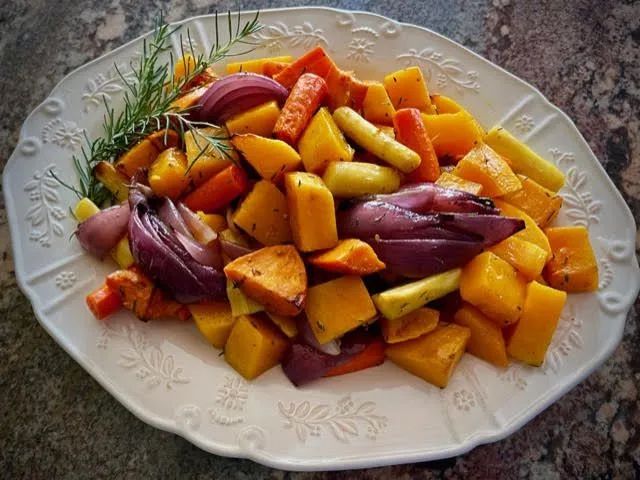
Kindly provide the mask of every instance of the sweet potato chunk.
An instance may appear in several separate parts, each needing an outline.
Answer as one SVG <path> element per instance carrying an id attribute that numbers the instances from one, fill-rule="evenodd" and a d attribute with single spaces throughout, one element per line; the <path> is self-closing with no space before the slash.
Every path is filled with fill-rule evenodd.
<path id="1" fill-rule="evenodd" d="M 302 260 L 295 247 L 288 245 L 280 245 L 264 248 L 238 258 L 227 265 L 224 269 L 226 276 L 246 294 L 264 306 L 266 310 L 276 314 L 292 316 L 296 315 L 304 308 L 307 285 L 307 280 L 305 268 Z"/>
<path id="2" fill-rule="evenodd" d="M 308 260 L 310 264 L 323 269 L 347 275 L 367 275 L 381 270 L 385 268 L 385 264 L 379 260 L 375 253 L 369 244 L 357 239 L 347 239 L 339 242 L 337 246 L 330 250 L 310 256 Z"/>
<path id="3" fill-rule="evenodd" d="M 398 318 L 392 320 L 382 317 L 380 321 L 383 337 L 387 343 L 398 343 L 416 338 L 435 330 L 438 325 L 440 315 L 440 311 L 425 307 Z"/>

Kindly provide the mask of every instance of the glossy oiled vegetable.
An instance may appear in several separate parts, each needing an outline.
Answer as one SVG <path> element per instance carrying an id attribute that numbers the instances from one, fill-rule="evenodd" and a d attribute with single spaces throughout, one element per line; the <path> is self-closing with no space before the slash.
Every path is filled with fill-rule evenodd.
<path id="1" fill-rule="evenodd" d="M 275 124 L 280 113 L 280 109 L 278 105 L 277 101 L 271 101 L 238 114 L 229 119 L 225 124 L 230 135 L 250 133 L 263 136 L 268 137 L 272 134 Z"/>
<path id="2" fill-rule="evenodd" d="M 261 180 L 255 184 L 251 191 L 242 202 L 233 216 L 233 222 L 248 234 L 264 245 L 273 245 L 290 242 L 292 238 L 289 219 L 286 197 L 272 182 Z"/>
<path id="3" fill-rule="evenodd" d="M 227 206 L 230 202 L 244 193 L 248 188 L 248 181 L 246 172 L 241 168 L 235 165 L 231 165 L 226 168 L 212 177 L 195 189 L 184 198 L 184 204 L 194 211 L 203 211 L 208 213 L 217 211 Z"/>
<path id="4" fill-rule="evenodd" d="M 250 72 L 258 74 L 264 74 L 264 68 L 266 63 L 273 62 L 289 63 L 293 62 L 293 57 L 289 56 L 278 56 L 274 57 L 270 57 L 247 60 L 229 63 L 226 66 L 226 73 L 231 74 L 245 72 Z"/>
<path id="5" fill-rule="evenodd" d="M 485 136 L 484 141 L 498 153 L 508 159 L 514 171 L 529 177 L 538 183 L 556 193 L 564 184 L 564 176 L 560 170 L 554 165 L 537 154 L 526 145 L 518 140 L 506 130 L 498 126 L 491 129 Z"/>
<path id="6" fill-rule="evenodd" d="M 438 325 L 440 314 L 438 310 L 424 307 L 416 310 L 406 315 L 393 319 L 381 318 L 380 322 L 383 336 L 386 342 L 390 344 L 397 343 L 416 338 L 435 330 Z"/>
<path id="7" fill-rule="evenodd" d="M 333 113 L 333 117 L 337 125 L 345 134 L 357 144 L 391 165 L 406 173 L 410 172 L 419 166 L 421 160 L 418 154 L 383 133 L 374 125 L 363 118 L 355 111 L 348 107 L 340 107 Z"/>
<path id="8" fill-rule="evenodd" d="M 374 273 L 385 268 L 385 264 L 379 260 L 370 245 L 358 239 L 346 239 L 340 241 L 335 247 L 327 251 L 315 254 L 307 258 L 310 264 L 323 269 L 346 275 L 366 275 Z"/>
<path id="9" fill-rule="evenodd" d="M 388 346 L 386 352 L 388 358 L 402 368 L 441 388 L 446 387 L 455 368 L 464 352 L 470 336 L 470 329 L 454 324 L 450 324 L 424 336 L 416 339 Z"/>
<path id="10" fill-rule="evenodd" d="M 389 74 L 384 77 L 384 85 L 395 108 L 415 108 L 428 113 L 433 113 L 433 109 L 425 81 L 422 72 L 419 67 L 413 66 Z"/>
<path id="11" fill-rule="evenodd" d="M 454 321 L 458 324 L 470 329 L 470 337 L 466 347 L 468 352 L 475 356 L 495 365 L 499 367 L 505 367 L 509 364 L 504 337 L 501 329 L 497 324 L 471 305 L 465 304 L 454 314 Z"/>
<path id="12" fill-rule="evenodd" d="M 420 165 L 414 170 L 408 174 L 406 180 L 408 183 L 417 182 L 433 182 L 439 177 L 440 171 L 439 163 L 431 140 L 426 130 L 420 111 L 414 108 L 404 108 L 397 111 L 393 118 L 393 122 L 395 129 L 395 134 L 398 141 L 419 154 L 421 161 Z"/>
<path id="13" fill-rule="evenodd" d="M 458 289 L 460 280 L 461 269 L 454 269 L 449 271 L 427 277 L 423 279 L 395 287 L 375 295 L 372 297 L 375 304 L 378 309 L 383 316 L 389 319 L 395 319 L 416 310 L 432 301 L 442 297 Z"/>
<path id="14" fill-rule="evenodd" d="M 547 259 L 547 252 L 537 245 L 522 239 L 516 236 L 511 236 L 490 248 L 490 251 L 509 263 L 528 279 L 532 280 L 536 278 L 541 274 Z"/>
<path id="15" fill-rule="evenodd" d="M 181 195 L 188 186 L 190 180 L 186 176 L 187 159 L 185 154 L 179 148 L 169 148 L 160 153 L 149 168 L 148 179 L 149 185 L 157 196 L 165 196 L 175 200 Z"/>
<path id="16" fill-rule="evenodd" d="M 589 238 L 588 230 L 581 226 L 569 226 L 565 227 L 555 227 L 546 229 L 545 232 L 549 240 L 553 255 L 547 264 L 544 275 L 549 285 L 555 288 L 569 292 L 588 292 L 597 290 L 599 281 L 598 266 Z"/>
<path id="17" fill-rule="evenodd" d="M 93 174 L 114 196 L 119 202 L 127 200 L 128 196 L 128 187 L 130 179 L 116 169 L 114 165 L 105 161 L 101 161 L 93 168 Z"/>
<path id="18" fill-rule="evenodd" d="M 264 306 L 266 310 L 276 314 L 293 316 L 298 314 L 305 304 L 307 280 L 304 264 L 298 252 L 293 246 L 285 245 L 266 247 L 244 256 L 235 259 L 224 268 L 225 275 L 247 295 Z"/>
<path id="19" fill-rule="evenodd" d="M 126 202 L 100 211 L 92 215 L 84 221 L 79 224 L 76 233 L 77 238 L 82 247 L 91 254 L 99 258 L 103 258 L 109 251 L 113 249 L 121 238 L 126 235 L 130 212 L 129 206 Z"/>
<path id="20" fill-rule="evenodd" d="M 333 196 L 318 176 L 310 173 L 294 172 L 285 175 L 285 184 L 290 223 L 293 237 L 296 247 L 301 251 L 306 252 L 334 247 L 338 241 Z"/>
<path id="21" fill-rule="evenodd" d="M 476 307 L 502 327 L 517 322 L 522 311 L 526 282 L 511 265 L 491 252 L 484 252 L 476 257 L 463 268 L 460 280 L 460 294 L 464 300 Z"/>
<path id="22" fill-rule="evenodd" d="M 552 253 L 548 238 L 545 234 L 527 214 L 521 210 L 499 199 L 496 199 L 495 204 L 500 210 L 501 214 L 508 217 L 519 218 L 523 220 L 525 224 L 525 228 L 519 231 L 516 235 L 523 240 L 533 243 L 547 252 L 547 262 L 551 257 Z"/>
<path id="23" fill-rule="evenodd" d="M 521 182 L 511 169 L 507 162 L 489 147 L 483 144 L 481 144 L 475 147 L 460 160 L 453 171 L 454 174 L 468 180 L 482 185 L 482 195 L 492 197 L 498 197 L 518 191 L 522 188 Z"/>
<path id="24" fill-rule="evenodd" d="M 373 194 L 378 194 L 394 192 L 399 188 L 401 180 L 400 174 L 393 168 L 376 165 L 370 163 L 356 162 L 333 162 L 328 165 L 324 173 L 323 178 L 324 183 L 335 197 L 350 198 Z"/>
<path id="25" fill-rule="evenodd" d="M 232 315 L 229 303 L 225 301 L 219 301 L 188 305 L 189 310 L 198 329 L 210 344 L 217 348 L 223 348 L 231 331 L 235 320 Z"/>
<path id="26" fill-rule="evenodd" d="M 323 344 L 340 337 L 347 332 L 372 320 L 377 312 L 361 278 L 357 276 L 345 276 L 328 282 L 311 287 L 308 289 L 305 311 L 309 324 L 319 343 Z"/>
<path id="27" fill-rule="evenodd" d="M 213 176 L 231 165 L 239 159 L 238 155 L 232 147 L 231 143 L 228 139 L 229 135 L 225 127 L 209 127 L 186 132 L 184 136 L 185 151 L 187 156 L 188 172 L 188 177 L 193 184 L 197 186 L 205 182 Z M 206 137 L 215 138 L 220 142 L 224 150 L 214 149 Z"/>
<path id="28" fill-rule="evenodd" d="M 301 56 L 276 75 L 274 75 L 274 80 L 280 83 L 287 88 L 292 88 L 298 79 L 305 73 L 311 73 L 321 77 L 325 77 L 334 65 L 332 61 L 322 47 L 318 46 L 310 50 Z"/>
<path id="29" fill-rule="evenodd" d="M 239 317 L 235 322 L 224 348 L 225 360 L 240 374 L 247 379 L 253 379 L 276 365 L 280 362 L 287 348 L 288 344 L 286 337 L 265 317 L 257 315 Z"/>
<path id="30" fill-rule="evenodd" d="M 241 289 L 230 280 L 227 280 L 226 285 L 226 289 L 227 299 L 228 299 L 233 317 L 239 317 L 237 316 L 247 315 L 259 312 L 264 311 L 264 306 L 244 294 Z"/>
<path id="31" fill-rule="evenodd" d="M 511 334 L 508 341 L 507 348 L 509 355 L 526 363 L 536 366 L 542 365 L 545 355 L 554 333 L 563 308 L 566 301 L 566 293 L 541 284 L 535 281 L 527 284 L 526 294 L 521 317 Z"/>
<path id="32" fill-rule="evenodd" d="M 160 130 L 153 133 L 135 145 L 118 159 L 116 163 L 116 168 L 128 178 L 131 178 L 139 169 L 149 167 L 159 154 L 162 151 L 167 148 L 176 147 L 180 141 L 179 135 L 174 130 Z"/>
<path id="33" fill-rule="evenodd" d="M 301 160 L 300 156 L 295 149 L 283 141 L 259 136 L 251 134 L 233 136 L 232 143 L 263 179 L 278 183 L 284 173 L 295 170 L 299 167 Z"/>
<path id="34" fill-rule="evenodd" d="M 116 312 L 122 308 L 122 301 L 119 292 L 111 288 L 106 283 L 91 293 L 86 298 L 86 302 L 88 307 L 97 319 L 102 320 Z"/>
<path id="35" fill-rule="evenodd" d="M 539 227 L 543 228 L 553 221 L 556 217 L 562 205 L 563 201 L 561 196 L 542 186 L 530 178 L 520 175 L 519 177 L 523 188 L 517 191 L 506 195 L 501 199 L 518 208 L 530 216 Z"/>
<path id="36" fill-rule="evenodd" d="M 436 115 L 431 115 L 423 114 L 423 119 L 424 123 L 437 155 L 440 159 L 449 158 L 454 160 L 466 154 L 475 146 L 482 141 L 482 133 L 473 117 L 466 112 L 448 113 Z"/>
<path id="37" fill-rule="evenodd" d="M 321 108 L 314 116 L 302 135 L 298 144 L 298 149 L 306 171 L 313 173 L 321 174 L 330 162 L 349 161 L 353 159 L 354 150 L 346 141 L 342 133 L 337 126 L 327 108 Z"/>
<path id="38" fill-rule="evenodd" d="M 436 185 L 447 188 L 464 191 L 475 195 L 479 195 L 483 188 L 480 184 L 459 177 L 449 172 L 442 172 L 435 182 Z"/>
<path id="39" fill-rule="evenodd" d="M 391 101 L 387 92 L 381 83 L 373 83 L 369 85 L 363 103 L 363 115 L 366 120 L 375 124 L 392 125 L 394 116 L 396 111 Z"/>

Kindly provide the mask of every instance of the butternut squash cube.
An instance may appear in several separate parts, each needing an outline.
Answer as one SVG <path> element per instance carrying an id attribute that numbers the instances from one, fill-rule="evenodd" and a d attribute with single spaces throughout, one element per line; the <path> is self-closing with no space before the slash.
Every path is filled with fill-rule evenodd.
<path id="1" fill-rule="evenodd" d="M 176 131 L 170 130 L 160 130 L 149 135 L 138 143 L 119 158 L 116 163 L 117 170 L 124 174 L 126 178 L 130 178 L 141 168 L 145 168 L 149 167 L 163 149 L 179 146 L 180 139 Z"/>
<path id="2" fill-rule="evenodd" d="M 445 171 L 441 173 L 435 183 L 436 184 L 446 188 L 450 188 L 468 192 L 475 195 L 479 195 L 483 187 L 481 184 L 467 180 Z"/>
<path id="3" fill-rule="evenodd" d="M 298 149 L 304 166 L 307 171 L 313 173 L 321 174 L 329 163 L 341 161 L 351 161 L 354 154 L 354 150 L 347 142 L 344 136 L 333 120 L 333 118 L 327 109 L 323 107 L 314 115 L 300 138 L 298 145 Z"/>
<path id="4" fill-rule="evenodd" d="M 474 118 L 474 122 L 478 131 L 481 135 L 485 134 L 484 130 L 477 120 L 463 107 L 454 100 L 449 97 L 442 95 L 431 95 L 431 100 L 433 104 L 437 114 L 441 114 L 454 113 L 462 112 L 470 117 Z"/>
<path id="5" fill-rule="evenodd" d="M 557 215 L 563 203 L 562 197 L 558 194 L 542 186 L 530 178 L 522 175 L 518 175 L 523 189 L 504 195 L 502 199 L 520 209 L 531 217 L 539 227 L 543 228 L 553 221 Z"/>
<path id="6" fill-rule="evenodd" d="M 369 85 L 363 104 L 363 115 L 366 120 L 375 124 L 393 125 L 393 117 L 395 113 L 395 109 L 384 86 L 380 83 L 375 82 Z"/>
<path id="7" fill-rule="evenodd" d="M 149 168 L 148 177 L 149 184 L 153 191 L 159 196 L 165 196 L 174 200 L 181 196 L 181 195 L 187 187 L 189 182 L 185 174 L 187 161 L 186 156 L 182 151 L 177 148 L 170 148 L 161 152 Z"/>
<path id="8" fill-rule="evenodd" d="M 489 131 L 484 138 L 485 143 L 495 150 L 498 153 L 508 159 L 514 171 L 531 178 L 538 183 L 556 193 L 564 184 L 564 175 L 555 165 L 538 155 L 526 145 L 518 140 L 505 129 L 496 125 Z"/>
<path id="9" fill-rule="evenodd" d="M 541 274 L 547 259 L 547 252 L 536 244 L 526 241 L 519 237 L 515 236 L 511 236 L 490 248 L 489 250 L 510 264 L 524 276 L 529 280 L 534 280 Z"/>
<path id="10" fill-rule="evenodd" d="M 396 109 L 405 108 L 417 108 L 426 113 L 435 113 L 422 72 L 418 66 L 412 66 L 392 73 L 386 76 L 383 81 L 384 86 L 393 105 Z"/>
<path id="11" fill-rule="evenodd" d="M 198 329 L 208 341 L 215 347 L 220 349 L 224 347 L 233 326 L 235 319 L 231 313 L 231 308 L 228 302 L 224 301 L 211 302 L 189 305 L 188 308 Z"/>
<path id="12" fill-rule="evenodd" d="M 268 57 L 248 60 L 244 60 L 239 62 L 234 62 L 226 64 L 226 73 L 229 74 L 244 72 L 250 72 L 260 74 L 264 74 L 264 67 L 267 62 L 289 63 L 293 62 L 293 57 L 289 56 L 277 56 L 275 57 Z"/>
<path id="13" fill-rule="evenodd" d="M 225 124 L 230 135 L 239 134 L 245 134 L 249 133 L 266 137 L 270 137 L 278 117 L 280 114 L 280 109 L 276 101 L 271 101 L 264 104 L 260 105 L 238 114 L 227 120 Z"/>
<path id="14" fill-rule="evenodd" d="M 288 346 L 287 338 L 267 319 L 261 316 L 242 316 L 237 319 L 232 329 L 224 348 L 225 359 L 240 375 L 249 380 L 254 379 L 280 362 Z"/>
<path id="15" fill-rule="evenodd" d="M 197 67 L 197 62 L 195 57 L 190 53 L 186 53 L 176 61 L 174 67 L 174 82 L 178 83 L 182 81 L 187 77 L 191 76 L 195 71 Z"/>
<path id="16" fill-rule="evenodd" d="M 239 158 L 229 139 L 229 134 L 225 127 L 207 127 L 185 132 L 184 137 L 184 141 L 187 158 L 188 176 L 191 182 L 196 186 L 200 185 L 217 173 L 221 171 L 233 163 L 238 161 Z M 215 138 L 224 145 L 225 151 L 215 149 L 209 142 L 206 137 Z"/>
<path id="17" fill-rule="evenodd" d="M 209 226 L 213 230 L 219 233 L 228 228 L 225 216 L 220 214 L 214 214 L 206 213 L 202 211 L 196 211 L 197 214 L 203 222 Z"/>
<path id="18" fill-rule="evenodd" d="M 263 248 L 235 259 L 225 266 L 224 272 L 228 279 L 241 289 L 243 293 L 262 305 L 267 310 L 278 315 L 294 316 L 300 313 L 305 303 L 307 287 L 307 278 L 304 264 L 297 250 L 292 245 L 277 245 Z"/>
<path id="19" fill-rule="evenodd" d="M 450 157 L 455 159 L 465 155 L 473 148 L 481 142 L 482 138 L 482 134 L 474 118 L 468 113 L 464 111 L 454 113 L 447 113 L 435 115 L 427 114 L 423 114 L 422 116 L 427 132 L 432 142 L 435 152 L 439 158 L 446 157 Z"/>
<path id="20" fill-rule="evenodd" d="M 470 329 L 454 324 L 449 324 L 419 338 L 400 343 L 389 345 L 386 350 L 386 356 L 400 367 L 432 384 L 441 388 L 446 387 L 454 370 L 461 358 L 470 337 Z"/>
<path id="21" fill-rule="evenodd" d="M 340 337 L 349 331 L 369 322 L 376 314 L 376 310 L 362 279 L 357 276 L 345 276 L 328 282 L 311 287 L 308 291 L 305 312 L 311 328 L 319 343 L 323 344 Z"/>
<path id="22" fill-rule="evenodd" d="M 245 158 L 255 169 L 262 178 L 274 182 L 279 181 L 282 175 L 287 172 L 297 169 L 301 162 L 300 156 L 296 150 L 286 143 L 280 140 L 262 137 L 254 134 L 246 134 L 242 135 L 235 135 L 232 139 L 232 143 L 242 154 Z"/>
<path id="23" fill-rule="evenodd" d="M 425 307 L 395 319 L 389 319 L 382 317 L 380 321 L 383 337 L 387 343 L 398 343 L 416 338 L 435 330 L 439 323 L 440 311 Z"/>
<path id="24" fill-rule="evenodd" d="M 507 346 L 508 353 L 514 358 L 531 365 L 538 366 L 542 365 L 547 350 L 557 326 L 563 308 L 566 301 L 567 293 L 535 282 L 528 283 L 522 315 L 510 335 Z"/>
<path id="25" fill-rule="evenodd" d="M 120 203 L 128 199 L 130 179 L 124 175 L 111 163 L 102 160 L 101 162 L 97 163 L 93 170 L 95 176 L 114 196 Z"/>
<path id="26" fill-rule="evenodd" d="M 296 246 L 299 250 L 306 252 L 334 247 L 338 243 L 338 239 L 333 196 L 318 176 L 313 174 L 300 172 L 287 173 L 284 180 L 292 235 Z"/>
<path id="27" fill-rule="evenodd" d="M 467 351 L 473 355 L 499 367 L 504 367 L 508 366 L 508 360 L 505 342 L 501 328 L 494 322 L 474 307 L 468 304 L 464 304 L 454 315 L 454 321 L 458 324 L 470 329 L 470 338 L 467 344 Z"/>
<path id="28" fill-rule="evenodd" d="M 520 190 L 522 188 L 520 180 L 513 172 L 505 160 L 501 157 L 488 146 L 482 144 L 475 147 L 458 162 L 453 172 L 456 175 L 462 178 L 483 185 L 481 194 L 485 196 L 496 197 Z"/>
<path id="29" fill-rule="evenodd" d="M 270 312 L 266 312 L 267 315 L 274 324 L 289 338 L 295 338 L 298 334 L 298 330 L 296 321 L 296 317 L 286 316 L 274 314 Z"/>
<path id="30" fill-rule="evenodd" d="M 570 226 L 566 227 L 555 227 L 546 229 L 545 232 L 549 240 L 553 256 L 546 266 L 544 276 L 551 287 L 569 292 L 591 292 L 598 289 L 599 279 L 597 261 L 589 237 L 588 230 L 581 226 Z"/>
<path id="31" fill-rule="evenodd" d="M 537 225 L 533 219 L 523 211 L 500 199 L 494 199 L 495 206 L 498 207 L 503 216 L 521 218 L 525 223 L 525 229 L 518 232 L 513 236 L 532 243 L 543 249 L 547 254 L 546 260 L 548 261 L 551 258 L 552 254 L 550 245 L 546 235 Z"/>
<path id="32" fill-rule="evenodd" d="M 379 260 L 372 247 L 365 242 L 358 239 L 348 239 L 340 241 L 334 248 L 327 251 L 311 255 L 307 260 L 310 264 L 323 269 L 346 275 L 366 275 L 374 273 L 385 268 L 385 264 Z"/>
<path id="33" fill-rule="evenodd" d="M 517 321 L 521 314 L 526 283 L 511 265 L 491 252 L 483 252 L 468 263 L 462 270 L 460 281 L 460 296 L 467 302 L 472 304 L 489 317 L 501 327 L 511 324 Z"/>
<path id="34" fill-rule="evenodd" d="M 264 245 L 273 245 L 290 242 L 292 238 L 288 215 L 288 209 L 285 195 L 273 184 L 265 179 L 257 182 L 251 191 L 242 202 L 233 217 L 233 222 L 248 234 Z"/>

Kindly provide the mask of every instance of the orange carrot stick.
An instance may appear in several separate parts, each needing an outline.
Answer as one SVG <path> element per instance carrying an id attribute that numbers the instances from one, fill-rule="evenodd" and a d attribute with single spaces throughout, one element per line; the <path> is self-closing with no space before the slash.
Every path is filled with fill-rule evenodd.
<path id="1" fill-rule="evenodd" d="M 230 165 L 198 187 L 184 198 L 184 202 L 189 208 L 195 211 L 201 210 L 207 213 L 215 212 L 226 206 L 233 200 L 248 190 L 248 181 L 246 172 L 240 167 L 236 165 Z"/>
<path id="2" fill-rule="evenodd" d="M 384 362 L 385 356 L 385 344 L 380 340 L 374 340 L 361 352 L 343 364 L 337 366 L 328 371 L 324 376 L 327 377 L 342 375 L 354 372 L 375 366 L 376 366 Z"/>
<path id="3" fill-rule="evenodd" d="M 265 61 L 263 68 L 263 73 L 264 75 L 272 78 L 290 65 L 290 63 L 274 61 Z"/>
<path id="4" fill-rule="evenodd" d="M 122 302 L 118 291 L 112 289 L 108 285 L 104 284 L 86 297 L 86 303 L 93 314 L 97 319 L 101 320 L 114 313 L 122 307 Z"/>
<path id="5" fill-rule="evenodd" d="M 128 269 L 118 270 L 108 275 L 106 279 L 106 285 L 110 288 L 118 293 L 124 307 L 132 311 L 139 318 L 143 318 L 146 312 L 154 290 L 154 284 L 137 266 L 133 266 Z"/>
<path id="6" fill-rule="evenodd" d="M 399 109 L 394 116 L 393 121 L 396 132 L 396 140 L 418 153 L 421 159 L 420 165 L 406 176 L 409 182 L 433 182 L 440 176 L 440 169 L 437 157 L 423 121 L 420 110 L 413 108 Z"/>
<path id="7" fill-rule="evenodd" d="M 313 115 L 325 98 L 328 92 L 326 83 L 324 79 L 312 73 L 304 73 L 298 80 L 293 87 L 277 120 L 274 129 L 274 133 L 275 137 L 294 146 Z"/>
<path id="8" fill-rule="evenodd" d="M 364 100 L 369 87 L 368 84 L 352 76 L 351 80 L 350 91 L 350 107 L 356 111 L 361 113 L 362 109 Z"/>
<path id="9" fill-rule="evenodd" d="M 289 89 L 293 87 L 301 75 L 308 73 L 313 73 L 321 77 L 325 77 L 334 63 L 322 47 L 316 47 L 304 54 L 273 77 L 273 79 Z"/>

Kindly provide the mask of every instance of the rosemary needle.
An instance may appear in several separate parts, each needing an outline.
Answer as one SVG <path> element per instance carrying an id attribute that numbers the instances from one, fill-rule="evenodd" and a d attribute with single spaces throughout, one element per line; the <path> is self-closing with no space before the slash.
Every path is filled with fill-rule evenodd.
<path id="1" fill-rule="evenodd" d="M 151 133 L 170 126 L 178 130 L 182 137 L 189 130 L 206 141 L 196 160 L 210 148 L 227 157 L 232 157 L 227 136 L 202 134 L 198 129 L 205 127 L 216 127 L 210 123 L 193 121 L 188 118 L 190 108 L 180 109 L 172 108 L 172 103 L 184 93 L 184 87 L 211 65 L 231 56 L 250 52 L 256 46 L 251 40 L 251 36 L 263 27 L 258 20 L 259 12 L 250 20 L 241 25 L 239 10 L 235 27 L 230 10 L 227 14 L 228 41 L 220 42 L 218 13 L 215 14 L 215 42 L 207 53 L 195 55 L 190 34 L 187 29 L 187 37 L 190 53 L 195 60 L 195 65 L 187 70 L 183 78 L 177 80 L 173 74 L 174 61 L 170 51 L 170 37 L 181 27 L 172 27 L 165 22 L 162 15 L 158 16 L 151 39 L 143 41 L 142 53 L 138 62 L 130 64 L 133 79 L 129 78 L 115 65 L 116 71 L 124 84 L 123 109 L 118 113 L 105 102 L 105 112 L 102 127 L 103 135 L 92 141 L 87 138 L 80 155 L 72 157 L 78 180 L 78 187 L 73 186 L 52 174 L 64 186 L 71 189 L 80 197 L 87 197 L 99 206 L 113 196 L 93 175 L 93 168 L 101 161 L 113 162 L 135 144 Z M 237 45 L 246 45 L 247 49 L 240 53 L 231 53 Z M 169 62 L 163 62 L 163 57 L 168 53 L 170 58 Z M 184 46 L 181 51 L 184 57 Z"/>

